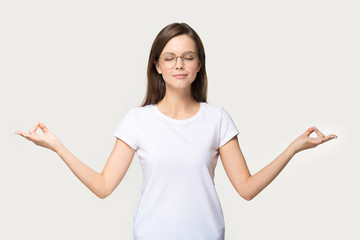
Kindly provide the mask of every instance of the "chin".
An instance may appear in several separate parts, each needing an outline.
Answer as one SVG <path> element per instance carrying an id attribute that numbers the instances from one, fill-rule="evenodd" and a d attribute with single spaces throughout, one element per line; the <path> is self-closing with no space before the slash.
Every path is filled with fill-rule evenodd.
<path id="1" fill-rule="evenodd" d="M 191 83 L 193 82 L 187 82 L 183 81 L 185 82 L 176 82 L 169 84 L 165 84 L 168 86 L 166 87 L 174 88 L 183 89 L 187 88 L 191 88 Z M 178 79 L 177 81 L 179 81 Z"/>

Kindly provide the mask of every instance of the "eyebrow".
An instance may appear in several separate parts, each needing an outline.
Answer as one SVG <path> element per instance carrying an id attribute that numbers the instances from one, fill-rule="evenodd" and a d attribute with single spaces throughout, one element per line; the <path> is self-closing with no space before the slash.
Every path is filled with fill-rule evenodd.
<path id="1" fill-rule="evenodd" d="M 190 53 L 195 53 L 196 55 L 196 52 L 192 51 L 187 51 L 182 54 L 182 55 Z M 175 53 L 170 52 L 166 52 L 162 54 L 171 54 L 175 55 Z"/>

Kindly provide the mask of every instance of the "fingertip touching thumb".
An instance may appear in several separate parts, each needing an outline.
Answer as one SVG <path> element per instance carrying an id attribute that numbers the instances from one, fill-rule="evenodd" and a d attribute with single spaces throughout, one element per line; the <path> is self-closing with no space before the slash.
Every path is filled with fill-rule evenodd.
<path id="1" fill-rule="evenodd" d="M 46 128 L 45 124 L 39 121 L 38 122 L 41 129 L 46 129 Z"/>

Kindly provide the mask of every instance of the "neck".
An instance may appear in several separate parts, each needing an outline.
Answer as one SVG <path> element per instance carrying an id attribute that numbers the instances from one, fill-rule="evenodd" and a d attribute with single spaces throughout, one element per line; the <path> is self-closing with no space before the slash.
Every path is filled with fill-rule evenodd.
<path id="1" fill-rule="evenodd" d="M 171 88 L 167 89 L 165 95 L 163 99 L 157 103 L 158 108 L 159 107 L 165 112 L 172 114 L 184 113 L 198 109 L 198 103 L 192 96 L 190 90 L 186 91 L 184 88 L 181 92 L 177 88 L 175 92 Z"/>

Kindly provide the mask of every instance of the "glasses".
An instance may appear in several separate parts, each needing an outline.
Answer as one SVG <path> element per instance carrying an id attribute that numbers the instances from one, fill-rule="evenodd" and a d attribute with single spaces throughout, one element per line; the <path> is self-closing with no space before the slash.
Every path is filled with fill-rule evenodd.
<path id="1" fill-rule="evenodd" d="M 191 67 L 197 65 L 198 61 L 198 57 L 196 53 L 192 52 L 186 52 L 181 56 L 177 56 L 174 54 L 170 53 L 166 53 L 160 56 L 159 58 L 163 63 L 166 68 L 173 68 L 176 64 L 178 58 L 181 58 L 182 61 L 186 66 Z"/>

